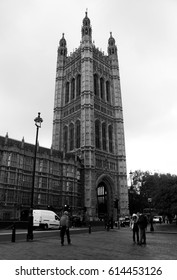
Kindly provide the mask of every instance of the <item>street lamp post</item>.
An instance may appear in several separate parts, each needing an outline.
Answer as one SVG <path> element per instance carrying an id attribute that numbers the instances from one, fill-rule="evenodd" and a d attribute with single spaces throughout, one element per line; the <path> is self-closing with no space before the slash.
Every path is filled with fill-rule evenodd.
<path id="1" fill-rule="evenodd" d="M 134 190 L 133 183 L 133 173 L 131 170 L 129 174 L 130 176 L 130 187 L 128 193 L 129 191 L 128 200 L 129 198 L 128 204 L 129 202 L 129 210 L 130 214 L 134 214 L 132 213 L 133 199 Z"/>
<path id="2" fill-rule="evenodd" d="M 120 228 L 119 219 L 119 200 L 117 197 L 115 201 L 115 206 L 117 207 L 115 207 L 117 210 L 117 224 L 118 230 Z"/>
<path id="3" fill-rule="evenodd" d="M 130 188 L 133 188 L 133 177 L 132 179 L 133 175 L 133 172 L 131 170 L 129 174 L 130 176 Z"/>
<path id="4" fill-rule="evenodd" d="M 151 205 L 152 207 L 151 202 L 152 204 L 152 198 L 150 197 L 149 196 L 148 200 L 150 212 L 150 231 L 154 231 L 153 222 L 152 208 Z"/>
<path id="5" fill-rule="evenodd" d="M 28 221 L 28 226 L 27 241 L 32 240 L 33 240 L 33 208 L 34 192 L 35 178 L 36 160 L 37 151 L 38 137 L 38 133 L 40 126 L 41 128 L 41 122 L 42 124 L 43 120 L 40 116 L 40 113 L 38 113 L 38 117 L 37 117 L 34 119 L 36 127 L 36 135 L 35 150 L 34 154 L 33 169 L 32 183 L 31 196 L 31 202 Z"/>

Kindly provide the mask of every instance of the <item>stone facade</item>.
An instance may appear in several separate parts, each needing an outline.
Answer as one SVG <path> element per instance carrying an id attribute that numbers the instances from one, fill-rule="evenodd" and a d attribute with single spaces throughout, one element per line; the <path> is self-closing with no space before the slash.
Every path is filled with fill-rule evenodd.
<path id="1" fill-rule="evenodd" d="M 84 196 L 84 203 L 87 210 L 87 214 L 90 219 L 101 218 L 106 216 L 116 218 L 117 214 L 124 215 L 128 214 L 128 197 L 124 130 L 119 70 L 117 48 L 111 33 L 108 42 L 108 54 L 106 55 L 97 48 L 92 41 L 92 28 L 86 12 L 81 29 L 81 42 L 79 48 L 67 57 L 67 43 L 64 34 L 59 43 L 57 59 L 56 80 L 54 108 L 52 148 L 64 152 L 72 152 L 78 156 L 83 161 L 84 167 L 84 187 L 85 191 Z M 114 207 L 114 201 L 118 198 L 118 211 Z"/>
<path id="2" fill-rule="evenodd" d="M 71 153 L 63 154 L 62 152 L 51 149 L 44 148 L 39 146 L 37 150 L 34 195 L 34 208 L 39 209 L 53 209 L 60 215 L 65 204 L 70 206 L 72 214 L 78 214 L 83 215 L 84 199 L 83 201 L 84 193 L 83 170 L 81 160 Z M 9 138 L 7 134 L 6 137 L 0 137 L 0 220 L 18 219 L 27 217 L 31 202 L 32 179 L 33 173 L 34 145 L 26 143 L 24 140 L 20 141 Z"/>

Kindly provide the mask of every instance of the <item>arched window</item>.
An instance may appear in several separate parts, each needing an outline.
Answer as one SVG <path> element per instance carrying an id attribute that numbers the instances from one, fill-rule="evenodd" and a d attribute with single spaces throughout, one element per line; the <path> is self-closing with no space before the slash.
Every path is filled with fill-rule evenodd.
<path id="1" fill-rule="evenodd" d="M 109 139 L 109 152 L 111 152 L 112 154 L 113 150 L 113 132 L 112 125 L 109 125 L 108 129 Z"/>
<path id="2" fill-rule="evenodd" d="M 76 148 L 80 148 L 80 132 L 81 134 L 80 127 L 80 122 L 78 119 L 76 122 L 76 136 L 75 134 L 76 141 L 75 139 L 76 144 Z"/>
<path id="3" fill-rule="evenodd" d="M 104 183 L 100 183 L 98 186 L 97 190 L 97 194 L 98 210 L 98 216 L 100 217 L 104 217 L 107 213 L 107 203 L 108 199 L 107 196 L 107 192 L 106 187 Z"/>
<path id="4" fill-rule="evenodd" d="M 69 101 L 69 82 L 66 83 L 66 88 L 65 101 L 66 105 Z"/>
<path id="5" fill-rule="evenodd" d="M 71 82 L 71 100 L 75 98 L 75 79 L 73 78 Z"/>
<path id="6" fill-rule="evenodd" d="M 81 92 L 81 77 L 80 73 L 77 77 L 76 84 L 76 92 L 77 96 L 80 96 Z"/>
<path id="7" fill-rule="evenodd" d="M 63 148 L 66 153 L 68 149 L 68 128 L 66 125 L 63 130 Z"/>
<path id="8" fill-rule="evenodd" d="M 74 149 L 74 126 L 72 122 L 69 127 L 69 147 L 70 151 Z"/>
<path id="9" fill-rule="evenodd" d="M 96 148 L 100 149 L 100 124 L 99 120 L 96 120 L 95 123 L 95 144 Z"/>
<path id="10" fill-rule="evenodd" d="M 97 74 L 94 74 L 94 94 L 97 96 L 99 96 L 98 81 L 98 77 Z"/>
<path id="11" fill-rule="evenodd" d="M 110 85 L 109 81 L 106 81 L 106 96 L 107 102 L 110 102 Z"/>
<path id="12" fill-rule="evenodd" d="M 102 99 L 104 99 L 104 80 L 102 77 L 100 80 L 100 94 Z"/>
<path id="13" fill-rule="evenodd" d="M 104 122 L 102 125 L 102 146 L 103 150 L 107 151 L 106 150 L 106 125 Z"/>

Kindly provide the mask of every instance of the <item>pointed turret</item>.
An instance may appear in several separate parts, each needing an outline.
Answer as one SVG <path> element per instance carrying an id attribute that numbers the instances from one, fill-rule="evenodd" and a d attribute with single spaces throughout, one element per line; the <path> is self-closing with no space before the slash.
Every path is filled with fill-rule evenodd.
<path id="1" fill-rule="evenodd" d="M 110 32 L 110 37 L 108 41 L 108 55 L 112 55 L 117 54 L 117 48 L 115 44 L 115 40 L 112 36 L 112 32 Z"/>
<path id="2" fill-rule="evenodd" d="M 24 145 L 25 141 L 23 136 L 21 144 L 21 148 L 24 149 Z"/>
<path id="3" fill-rule="evenodd" d="M 7 145 L 9 136 L 8 137 L 8 133 L 7 131 L 5 138 L 5 145 Z"/>
<path id="4" fill-rule="evenodd" d="M 81 29 L 82 33 L 82 41 L 88 41 L 92 42 L 92 29 L 90 24 L 90 20 L 87 15 L 87 10 L 85 13 L 85 18 L 83 20 L 82 31 Z"/>
<path id="5" fill-rule="evenodd" d="M 67 48 L 66 39 L 64 38 L 64 34 L 63 32 L 62 37 L 59 42 L 58 54 L 62 56 L 65 56 L 66 58 L 67 54 Z"/>

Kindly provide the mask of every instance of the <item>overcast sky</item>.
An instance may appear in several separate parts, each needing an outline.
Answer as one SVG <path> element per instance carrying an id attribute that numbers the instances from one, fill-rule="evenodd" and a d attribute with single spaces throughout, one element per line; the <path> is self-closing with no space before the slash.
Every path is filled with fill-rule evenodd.
<path id="1" fill-rule="evenodd" d="M 115 39 L 118 49 L 123 106 L 127 162 L 127 172 L 139 169 L 143 171 L 156 171 L 163 173 L 177 174 L 177 0 L 69 0 L 65 1 L 57 0 L 0 0 L 0 125 L 0 135 L 5 136 L 7 132 L 10 138 L 20 140 L 24 137 L 26 142 L 34 144 L 36 129 L 34 123 L 34 119 L 40 111 L 43 123 L 39 133 L 39 145 L 49 148 L 51 147 L 54 97 L 57 53 L 57 48 L 63 32 L 67 41 L 68 53 L 79 47 L 81 38 L 81 26 L 87 8 L 92 27 L 92 36 L 96 46 L 106 53 L 110 30 Z"/>

